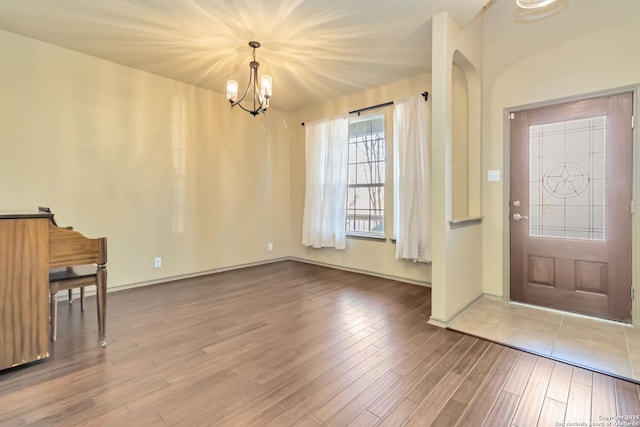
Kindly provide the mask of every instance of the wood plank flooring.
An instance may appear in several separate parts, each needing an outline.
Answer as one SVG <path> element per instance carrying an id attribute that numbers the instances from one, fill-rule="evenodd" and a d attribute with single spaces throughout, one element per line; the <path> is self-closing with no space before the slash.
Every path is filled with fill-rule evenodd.
<path id="1" fill-rule="evenodd" d="M 79 305 L 60 302 L 58 336 L 50 359 L 0 373 L 0 425 L 5 426 L 485 426 L 519 426 L 603 425 L 640 425 L 640 389 L 634 384 L 426 324 L 430 311 L 430 289 L 322 267 L 288 261 L 108 294 L 107 349 L 98 347 L 95 300 L 89 297 L 85 314 L 80 314 Z"/>

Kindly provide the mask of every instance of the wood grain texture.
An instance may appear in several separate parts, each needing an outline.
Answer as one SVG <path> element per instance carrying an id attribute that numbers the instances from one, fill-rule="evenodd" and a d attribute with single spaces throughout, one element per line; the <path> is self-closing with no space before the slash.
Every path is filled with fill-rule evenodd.
<path id="1" fill-rule="evenodd" d="M 0 219 L 0 370 L 40 359 L 49 356 L 48 337 L 48 242 L 47 228 L 49 220 L 45 218 L 24 218 L 20 219 Z"/>
<path id="2" fill-rule="evenodd" d="M 529 425 L 570 420 L 589 422 L 592 416 L 633 415 L 640 407 L 638 386 L 426 324 L 430 306 L 430 289 L 378 278 L 288 261 L 109 294 L 109 344 L 106 350 L 95 347 L 95 304 L 88 304 L 84 314 L 61 303 L 59 309 L 60 332 L 51 359 L 0 373 L 0 426 L 159 426 L 163 425 L 268 426 L 483 426 L 492 427 L 511 426 L 515 419 Z"/>

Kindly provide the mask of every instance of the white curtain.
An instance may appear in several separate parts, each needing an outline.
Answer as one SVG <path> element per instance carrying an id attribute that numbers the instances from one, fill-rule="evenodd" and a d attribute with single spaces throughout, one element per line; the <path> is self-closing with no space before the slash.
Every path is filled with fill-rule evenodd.
<path id="1" fill-rule="evenodd" d="M 394 175 L 395 189 L 394 194 L 395 218 L 396 258 L 427 262 L 431 260 L 431 150 L 429 132 L 429 117 L 428 104 L 421 95 L 394 102 Z"/>
<path id="2" fill-rule="evenodd" d="M 346 204 L 348 161 L 348 141 L 349 123 L 347 115 L 333 119 L 325 120 L 305 124 L 306 174 L 306 179 L 302 242 L 305 246 L 320 247 L 334 247 L 338 249 L 346 249 Z"/>

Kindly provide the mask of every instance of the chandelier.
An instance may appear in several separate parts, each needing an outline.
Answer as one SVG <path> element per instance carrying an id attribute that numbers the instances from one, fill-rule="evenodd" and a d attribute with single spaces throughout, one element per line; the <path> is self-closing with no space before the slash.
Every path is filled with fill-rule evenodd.
<path id="1" fill-rule="evenodd" d="M 240 98 L 238 98 L 238 82 L 234 80 L 227 80 L 227 97 L 232 107 L 238 105 L 240 108 L 254 116 L 266 112 L 269 106 L 269 99 L 272 93 L 272 77 L 268 75 L 263 75 L 260 80 L 260 86 L 258 86 L 258 70 L 260 65 L 256 60 L 256 49 L 261 46 L 259 42 L 255 41 L 251 41 L 247 44 L 253 49 L 253 60 L 250 62 L 249 81 L 246 89 Z M 252 91 L 253 109 L 245 108 L 241 103 L 247 96 Z"/>
<path id="2" fill-rule="evenodd" d="M 534 9 L 543 7 L 555 2 L 557 0 L 516 0 L 516 3 L 518 7 L 525 9 Z"/>

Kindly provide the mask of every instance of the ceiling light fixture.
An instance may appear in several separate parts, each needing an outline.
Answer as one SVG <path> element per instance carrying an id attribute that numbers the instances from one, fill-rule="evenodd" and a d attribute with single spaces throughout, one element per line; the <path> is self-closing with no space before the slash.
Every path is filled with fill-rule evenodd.
<path id="1" fill-rule="evenodd" d="M 269 99 L 272 94 L 272 77 L 268 75 L 262 75 L 259 88 L 258 83 L 258 70 L 260 65 L 256 60 L 256 49 L 261 46 L 259 42 L 255 41 L 251 41 L 247 44 L 253 49 L 253 59 L 249 65 L 250 67 L 249 82 L 243 95 L 238 100 L 238 82 L 230 79 L 227 83 L 227 98 L 231 104 L 231 107 L 238 105 L 240 108 L 254 116 L 266 112 L 269 106 Z M 241 103 L 250 91 L 252 88 L 253 98 L 253 109 L 246 109 Z"/>
<path id="2" fill-rule="evenodd" d="M 525 9 L 535 9 L 543 7 L 553 3 L 558 0 L 516 0 L 516 3 L 518 7 Z"/>

